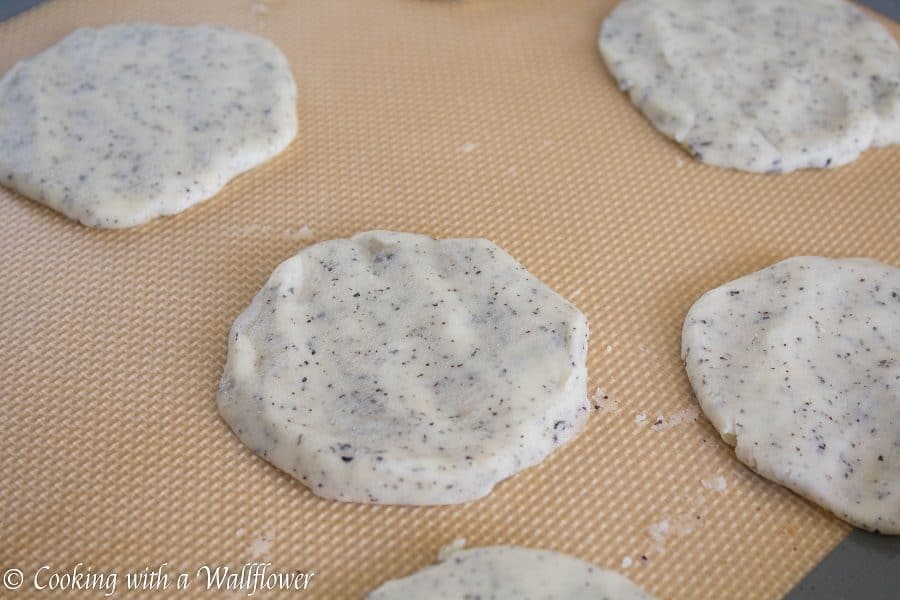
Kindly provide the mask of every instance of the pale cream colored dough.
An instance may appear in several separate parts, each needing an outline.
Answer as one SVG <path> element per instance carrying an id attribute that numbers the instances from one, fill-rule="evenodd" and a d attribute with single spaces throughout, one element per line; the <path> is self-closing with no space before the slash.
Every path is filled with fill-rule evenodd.
<path id="1" fill-rule="evenodd" d="M 735 447 L 738 458 L 763 476 L 789 487 L 854 525 L 883 533 L 900 534 L 900 269 L 873 260 L 796 257 L 738 279 L 707 293 L 691 307 L 684 324 L 682 353 L 688 375 L 704 413 L 727 442 Z"/>
<path id="2" fill-rule="evenodd" d="M 447 504 L 471 501 L 484 496 L 501 480 L 539 462 L 581 430 L 589 413 L 586 385 L 587 320 L 579 310 L 541 282 L 499 247 L 484 239 L 435 239 L 422 235 L 377 231 L 315 244 L 280 265 L 231 329 L 228 356 L 218 395 L 219 411 L 241 440 L 262 457 L 298 479 L 317 495 L 337 500 L 385 504 Z"/>
<path id="3" fill-rule="evenodd" d="M 887 30 L 851 3 L 840 0 L 623 0 L 604 21 L 599 39 L 601 54 L 620 86 L 656 128 L 687 148 L 696 158 L 711 164 L 756 172 L 785 173 L 796 169 L 836 167 L 854 160 L 869 147 L 900 143 L 900 48 Z"/>
<path id="4" fill-rule="evenodd" d="M 440 562 L 405 578 L 387 582 L 369 594 L 366 600 L 401 600 L 426 598 L 434 600 L 484 599 L 499 600 L 652 600 L 651 596 L 624 576 L 570 556 L 551 551 L 531 549 L 513 546 L 496 546 L 462 550 L 451 549 L 441 553 Z"/>
<path id="5" fill-rule="evenodd" d="M 159 216 L 178 213 L 216 194 L 230 179 L 276 156 L 297 133 L 297 90 L 285 56 L 271 42 L 244 32 L 213 26 L 175 27 L 148 23 L 129 23 L 98 28 L 80 28 L 52 47 L 14 66 L 0 81 L 0 183 L 87 225 L 108 228 L 134 227 Z"/>

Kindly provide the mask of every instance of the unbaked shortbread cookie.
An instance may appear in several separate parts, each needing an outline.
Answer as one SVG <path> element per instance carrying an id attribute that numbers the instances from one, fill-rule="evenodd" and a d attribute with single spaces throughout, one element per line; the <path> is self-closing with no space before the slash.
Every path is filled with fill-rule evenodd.
<path id="1" fill-rule="evenodd" d="M 855 159 L 868 147 L 900 143 L 900 48 L 885 28 L 844 0 L 624 0 L 604 21 L 598 44 L 604 59 L 620 86 L 656 128 L 688 148 L 698 159 L 711 164 L 757 172 L 787 172 L 802 168 L 839 166 Z"/>
<path id="2" fill-rule="evenodd" d="M 273 44 L 254 35 L 213 26 L 175 27 L 145 23 L 129 23 L 94 29 L 78 29 L 51 48 L 14 66 L 0 81 L 0 183 L 90 226 L 115 228 L 139 225 L 161 215 L 175 214 L 217 193 L 231 178 L 270 159 L 286 147 L 297 131 L 296 88 L 287 60 Z"/>
<path id="3" fill-rule="evenodd" d="M 585 366 L 588 330 L 584 314 L 530 274 L 501 248 L 484 239 L 434 239 L 421 235 L 377 231 L 315 244 L 281 264 L 231 329 L 228 356 L 218 395 L 219 411 L 244 443 L 267 460 L 297 478 L 318 495 L 336 500 L 389 504 L 448 504 L 474 500 L 487 494 L 497 482 L 542 460 L 581 429 L 588 415 Z"/>
<path id="4" fill-rule="evenodd" d="M 493 546 L 442 553 L 441 562 L 405 578 L 387 582 L 367 596 L 367 600 L 402 600 L 418 598 L 427 598 L 435 600 L 456 600 L 466 598 L 479 598 L 497 600 L 651 600 L 651 596 L 624 576 L 570 556 L 551 551 L 530 549 L 513 546 Z"/>
<path id="5" fill-rule="evenodd" d="M 786 486 L 855 525 L 884 533 L 900 534 L 900 269 L 867 259 L 835 259 L 800 257 L 786 260 L 708 292 L 691 307 L 684 324 L 682 353 L 687 372 L 703 411 L 728 444 L 736 446 L 737 457 L 760 474 Z"/>

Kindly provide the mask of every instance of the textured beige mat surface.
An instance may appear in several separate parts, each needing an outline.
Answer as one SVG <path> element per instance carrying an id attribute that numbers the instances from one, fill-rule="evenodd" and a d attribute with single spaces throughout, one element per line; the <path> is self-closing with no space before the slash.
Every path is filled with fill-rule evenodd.
<path id="1" fill-rule="evenodd" d="M 595 49 L 596 34 L 614 2 L 591 0 L 394 0 L 129 2 L 56 0 L 0 25 L 0 70 L 58 40 L 76 26 L 137 19 L 186 24 L 207 21 L 254 31 L 275 41 L 292 62 L 300 92 L 301 134 L 282 156 L 233 182 L 220 195 L 187 212 L 140 228 L 114 232 L 87 229 L 11 192 L 0 190 L 0 468 L 0 568 L 69 570 L 75 564 L 120 574 L 167 562 L 170 576 L 205 565 L 237 567 L 256 559 L 274 563 L 273 569 L 315 571 L 306 598 L 356 598 L 387 579 L 404 575 L 433 561 L 439 548 L 462 536 L 472 545 L 519 544 L 562 551 L 621 571 L 662 598 L 772 598 L 785 592 L 849 530 L 829 515 L 743 468 L 698 412 L 678 357 L 681 322 L 692 301 L 711 287 L 791 255 L 869 256 L 900 265 L 900 148 L 870 151 L 854 164 L 832 171 L 773 176 L 746 174 L 700 165 L 653 130 L 618 91 Z M 225 357 L 228 328 L 278 263 L 309 243 L 375 228 L 410 230 L 441 236 L 487 236 L 583 309 L 591 322 L 590 389 L 598 406 L 583 434 L 544 463 L 500 484 L 487 499 L 467 505 L 433 508 L 363 506 L 323 501 L 246 450 L 217 416 L 214 395 Z"/>

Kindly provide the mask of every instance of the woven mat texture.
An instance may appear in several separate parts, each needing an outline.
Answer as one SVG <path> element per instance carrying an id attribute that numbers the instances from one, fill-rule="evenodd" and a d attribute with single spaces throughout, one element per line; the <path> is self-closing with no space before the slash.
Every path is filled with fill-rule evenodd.
<path id="1" fill-rule="evenodd" d="M 255 32 L 274 41 L 287 54 L 299 85 L 301 133 L 283 155 L 235 180 L 218 196 L 180 215 L 121 232 L 88 229 L 10 191 L 0 190 L 0 470 L 0 567 L 67 569 L 80 562 L 96 571 L 128 572 L 167 563 L 169 573 L 262 560 L 281 570 L 315 571 L 309 590 L 290 597 L 354 599 L 388 579 L 403 576 L 432 562 L 440 547 L 462 537 L 471 545 L 514 544 L 553 549 L 619 570 L 663 599 L 774 598 L 786 592 L 850 530 L 847 526 L 785 489 L 765 481 L 743 467 L 700 414 L 679 360 L 680 330 L 686 310 L 704 291 L 791 255 L 868 256 L 900 266 L 900 147 L 869 151 L 859 161 L 839 169 L 777 176 L 753 175 L 701 165 L 653 130 L 618 90 L 596 50 L 596 33 L 615 2 L 596 0 L 479 0 L 176 1 L 56 0 L 0 24 L 0 71 L 62 38 L 75 27 L 141 19 L 177 24 L 211 22 Z M 583 434 L 540 465 L 503 482 L 483 501 L 448 507 L 363 506 L 321 500 L 244 448 L 217 414 L 214 395 L 225 357 L 228 329 L 277 264 L 310 243 L 377 228 L 492 239 L 583 310 L 591 321 L 590 390 L 598 404 Z"/>

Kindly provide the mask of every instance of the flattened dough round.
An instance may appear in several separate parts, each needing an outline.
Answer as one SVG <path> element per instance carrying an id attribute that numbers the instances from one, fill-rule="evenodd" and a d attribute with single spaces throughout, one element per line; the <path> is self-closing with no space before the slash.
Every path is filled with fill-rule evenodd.
<path id="1" fill-rule="evenodd" d="M 696 158 L 711 164 L 756 172 L 787 172 L 802 168 L 833 167 L 855 160 L 867 147 L 900 143 L 900 48 L 885 28 L 845 0 L 625 0 L 605 19 L 598 43 L 605 62 L 623 90 L 657 129 L 686 147 Z"/>
<path id="2" fill-rule="evenodd" d="M 231 329 L 227 361 L 218 394 L 219 411 L 243 442 L 262 457 L 295 477 L 320 496 L 345 501 L 388 504 L 446 504 L 470 501 L 486 495 L 497 482 L 542 460 L 584 426 L 588 413 L 585 365 L 588 331 L 585 315 L 530 274 L 503 250 L 485 239 L 434 239 L 421 235 L 375 231 L 313 245 L 281 264 Z"/>
<path id="3" fill-rule="evenodd" d="M 250 34 L 215 26 L 176 27 L 145 23 L 132 23 L 78 30 L 40 54 L 18 63 L 0 81 L 0 180 L 2 184 L 89 226 L 116 228 L 142 224 L 158 216 L 177 213 L 216 194 L 231 178 L 270 159 L 284 149 L 297 132 L 296 87 L 286 58 L 272 43 Z"/>
<path id="4" fill-rule="evenodd" d="M 651 600 L 651 596 L 625 577 L 613 571 L 602 569 L 590 563 L 557 552 L 510 546 L 494 546 L 452 552 L 438 564 L 426 568 L 408 577 L 388 582 L 369 594 L 366 600 L 403 600 L 415 598 L 427 598 L 435 600 L 455 600 L 465 598 L 479 598 L 497 600 Z"/>
<path id="5" fill-rule="evenodd" d="M 859 527 L 891 534 L 900 534 L 900 269 L 869 259 L 792 258 L 708 292 L 691 307 L 684 324 L 682 354 L 688 375 L 704 413 L 729 444 L 736 446 L 737 458 L 762 475 L 784 485 Z"/>

